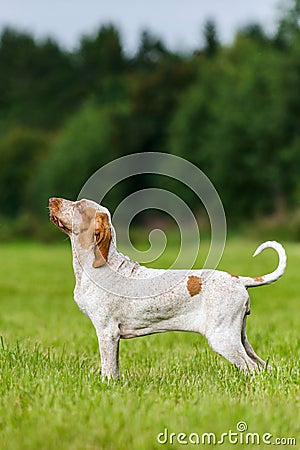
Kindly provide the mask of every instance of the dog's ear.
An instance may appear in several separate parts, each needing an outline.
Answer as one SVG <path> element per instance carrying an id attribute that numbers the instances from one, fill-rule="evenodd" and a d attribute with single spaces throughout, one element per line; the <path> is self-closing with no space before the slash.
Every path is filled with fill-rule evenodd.
<path id="1" fill-rule="evenodd" d="M 108 215 L 105 213 L 96 212 L 95 219 L 94 235 L 95 243 L 94 252 L 95 258 L 93 263 L 93 267 L 96 268 L 100 267 L 106 263 L 107 261 L 109 248 L 111 240 L 111 231 L 110 229 Z"/>

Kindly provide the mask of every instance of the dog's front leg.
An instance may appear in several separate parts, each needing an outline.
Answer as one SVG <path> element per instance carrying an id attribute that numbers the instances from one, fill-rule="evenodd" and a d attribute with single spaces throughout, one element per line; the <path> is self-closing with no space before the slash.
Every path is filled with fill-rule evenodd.
<path id="1" fill-rule="evenodd" d="M 101 330 L 101 332 L 97 332 L 98 339 L 100 351 L 101 361 L 101 370 L 102 380 L 115 378 L 119 377 L 119 336 L 115 336 L 110 333 L 106 333 L 105 330 Z"/>

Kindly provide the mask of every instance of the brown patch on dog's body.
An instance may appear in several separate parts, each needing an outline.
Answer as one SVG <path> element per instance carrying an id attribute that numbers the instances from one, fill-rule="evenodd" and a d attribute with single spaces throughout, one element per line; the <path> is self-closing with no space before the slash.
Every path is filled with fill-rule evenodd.
<path id="1" fill-rule="evenodd" d="M 254 276 L 254 280 L 258 282 L 263 282 L 264 281 L 263 277 L 259 276 L 255 277 Z"/>
<path id="2" fill-rule="evenodd" d="M 231 277 L 235 278 L 239 278 L 240 277 L 234 274 L 230 274 Z"/>
<path id="3" fill-rule="evenodd" d="M 201 279 L 197 276 L 190 276 L 188 277 L 187 288 L 188 290 L 191 297 L 192 297 L 200 293 L 201 291 L 202 284 Z"/>

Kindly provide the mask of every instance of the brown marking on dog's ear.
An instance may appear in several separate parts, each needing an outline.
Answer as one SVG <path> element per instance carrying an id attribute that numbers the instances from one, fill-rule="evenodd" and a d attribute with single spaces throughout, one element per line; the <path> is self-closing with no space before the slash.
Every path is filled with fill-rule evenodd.
<path id="1" fill-rule="evenodd" d="M 82 222 L 81 222 L 79 238 L 78 237 L 79 242 L 82 247 L 82 248 L 87 249 L 94 243 L 94 221 L 96 213 L 95 209 L 91 207 L 88 207 L 83 209 L 80 213 L 81 213 L 81 218 Z"/>
<path id="2" fill-rule="evenodd" d="M 201 291 L 202 284 L 201 279 L 197 276 L 190 276 L 188 277 L 187 288 L 191 297 L 200 293 Z"/>
<path id="3" fill-rule="evenodd" d="M 230 276 L 235 278 L 239 278 L 239 276 L 233 274 L 229 274 Z"/>
<path id="4" fill-rule="evenodd" d="M 256 281 L 259 282 L 263 282 L 264 280 L 262 276 L 258 276 L 253 278 L 255 282 Z"/>
<path id="5" fill-rule="evenodd" d="M 97 212 L 95 216 L 94 234 L 95 238 L 95 245 L 94 252 L 95 258 L 93 263 L 93 267 L 96 268 L 100 267 L 106 263 L 107 261 L 110 243 L 111 241 L 111 232 L 109 224 L 108 215 L 105 213 Z"/>

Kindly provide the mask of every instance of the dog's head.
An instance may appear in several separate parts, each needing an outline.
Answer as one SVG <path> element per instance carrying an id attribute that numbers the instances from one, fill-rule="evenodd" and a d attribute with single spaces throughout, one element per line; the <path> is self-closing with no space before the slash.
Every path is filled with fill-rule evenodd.
<path id="1" fill-rule="evenodd" d="M 110 220 L 110 213 L 106 208 L 92 201 L 83 199 L 79 201 L 74 202 L 60 198 L 50 198 L 49 202 L 50 214 L 50 219 L 60 230 L 64 232 L 72 238 L 76 238 L 79 246 L 85 250 L 93 250 L 94 256 L 93 267 L 96 268 L 102 266 L 107 262 L 112 236 L 112 228 Z"/>

